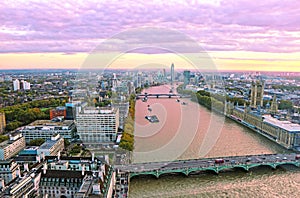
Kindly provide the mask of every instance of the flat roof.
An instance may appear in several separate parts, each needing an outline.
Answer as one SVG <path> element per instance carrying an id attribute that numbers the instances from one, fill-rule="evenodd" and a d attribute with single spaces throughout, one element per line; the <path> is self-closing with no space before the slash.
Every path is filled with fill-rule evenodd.
<path id="1" fill-rule="evenodd" d="M 82 171 L 65 170 L 51 170 L 47 169 L 45 175 L 42 170 L 41 174 L 42 172 L 42 176 L 40 177 L 55 178 L 79 178 L 83 179 L 87 173 L 87 175 L 92 175 L 92 172 L 90 171 L 85 171 L 85 175 L 82 175 Z"/>
<path id="2" fill-rule="evenodd" d="M 36 146 L 28 146 L 23 149 L 25 150 L 29 150 L 27 151 L 36 150 L 40 147 Z"/>
<path id="3" fill-rule="evenodd" d="M 42 144 L 39 148 L 40 149 L 49 149 L 54 145 L 56 144 L 58 140 L 48 140 Z"/>
<path id="4" fill-rule="evenodd" d="M 0 164 L 9 164 L 15 160 L 12 159 L 9 159 L 5 160 L 0 160 Z"/>
<path id="5" fill-rule="evenodd" d="M 300 132 L 300 125 L 295 123 L 291 123 L 290 121 L 282 121 L 272 117 L 273 116 L 268 115 L 264 115 L 263 118 L 264 118 L 264 122 L 268 123 L 283 129 L 287 131 L 294 132 Z"/>
<path id="6" fill-rule="evenodd" d="M 64 120 L 61 122 L 56 122 L 49 120 L 37 120 L 27 125 L 28 126 L 68 126 L 70 125 L 75 121 L 71 120 Z"/>
<path id="7" fill-rule="evenodd" d="M 0 148 L 2 149 L 6 147 L 16 141 L 20 139 L 21 138 L 23 137 L 20 137 L 15 140 L 11 141 L 12 140 L 7 140 L 0 143 Z"/>
<path id="8" fill-rule="evenodd" d="M 110 107 L 103 107 L 99 108 L 91 107 L 87 107 L 83 109 L 80 113 L 81 114 L 115 114 L 117 112 L 118 108 Z"/>

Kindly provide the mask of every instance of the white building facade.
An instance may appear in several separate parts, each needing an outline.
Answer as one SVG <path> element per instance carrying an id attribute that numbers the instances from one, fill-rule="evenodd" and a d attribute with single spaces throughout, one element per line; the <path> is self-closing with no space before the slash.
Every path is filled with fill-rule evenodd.
<path id="1" fill-rule="evenodd" d="M 116 140 L 119 123 L 119 108 L 85 108 L 77 115 L 76 122 L 77 128 L 77 132 L 81 140 L 85 143 L 89 143 L 93 144 L 94 143 L 113 142 Z"/>

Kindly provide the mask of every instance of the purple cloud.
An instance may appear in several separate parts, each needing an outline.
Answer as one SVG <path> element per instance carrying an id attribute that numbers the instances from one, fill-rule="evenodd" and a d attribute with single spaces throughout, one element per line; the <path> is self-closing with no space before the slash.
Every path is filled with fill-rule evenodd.
<path id="1" fill-rule="evenodd" d="M 300 52 L 299 42 L 300 38 L 300 2 L 296 0 L 281 1 L 277 0 L 256 1 L 232 0 L 222 1 L 218 4 L 197 3 L 191 4 L 184 1 L 178 2 L 169 1 L 165 3 L 137 1 L 105 1 L 101 2 L 91 1 L 77 2 L 68 0 L 63 2 L 42 3 L 35 1 L 28 1 L 20 2 L 10 1 L 0 2 L 0 52 L 4 53 L 11 52 L 88 52 L 98 46 L 102 41 L 128 29 L 149 26 L 169 28 L 179 31 L 191 37 L 207 50 L 213 51 L 228 50 L 232 51 L 239 50 L 273 52 Z M 129 34 L 125 41 L 142 44 L 149 41 Z M 150 42 L 157 43 L 161 41 L 160 36 L 148 36 Z M 180 44 L 180 38 L 169 38 L 173 45 Z M 122 50 L 122 44 L 116 43 L 112 50 Z M 194 51 L 186 46 L 187 51 Z M 144 53 L 153 53 L 153 49 L 149 51 Z"/>

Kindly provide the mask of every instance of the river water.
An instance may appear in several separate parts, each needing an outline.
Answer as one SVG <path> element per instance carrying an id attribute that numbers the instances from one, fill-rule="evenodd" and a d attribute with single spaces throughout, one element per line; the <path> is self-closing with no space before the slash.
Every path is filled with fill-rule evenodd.
<path id="1" fill-rule="evenodd" d="M 137 99 L 136 106 L 135 141 L 135 148 L 133 156 L 134 162 L 164 161 L 171 161 L 181 159 L 189 159 L 207 157 L 214 157 L 257 154 L 278 153 L 289 152 L 276 144 L 257 134 L 233 121 L 211 111 L 187 99 L 178 98 L 152 98 L 148 97 L 147 103 Z M 265 167 L 255 168 L 248 172 L 238 170 L 230 172 L 226 172 L 215 175 L 211 173 L 204 173 L 187 177 L 180 175 L 166 175 L 156 179 L 150 176 L 136 177 L 131 179 L 130 188 L 130 197 L 297 197 L 300 192 L 300 170 L 292 166 L 284 166 L 275 170 Z M 168 93 L 172 88 L 168 85 L 163 85 L 145 90 L 148 94 L 153 93 Z M 159 118 L 159 123 L 150 123 L 144 116 L 155 115 Z M 177 92 L 174 87 L 173 93 Z"/>

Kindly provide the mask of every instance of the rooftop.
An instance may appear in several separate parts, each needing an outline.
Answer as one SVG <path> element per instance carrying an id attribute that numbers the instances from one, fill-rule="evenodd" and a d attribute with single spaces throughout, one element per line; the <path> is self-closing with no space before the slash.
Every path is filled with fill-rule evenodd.
<path id="1" fill-rule="evenodd" d="M 264 118 L 264 122 L 266 122 L 279 127 L 282 128 L 287 131 L 294 132 L 300 132 L 300 125 L 298 124 L 292 123 L 289 121 L 281 121 L 269 115 L 265 115 L 263 116 Z"/>
<path id="2" fill-rule="evenodd" d="M 68 126 L 72 124 L 74 122 L 71 120 L 64 120 L 61 122 L 56 122 L 49 120 L 37 120 L 33 122 L 26 126 Z"/>
<path id="3" fill-rule="evenodd" d="M 0 160 L 0 164 L 9 164 L 14 161 L 13 159 L 10 159 L 6 160 Z"/>
<path id="4" fill-rule="evenodd" d="M 85 108 L 79 113 L 84 114 L 113 114 L 117 112 L 118 108 L 108 107 L 94 108 L 96 107 L 87 107 Z"/>
<path id="5" fill-rule="evenodd" d="M 0 143 L 0 149 L 3 149 L 17 140 L 18 140 L 23 137 L 20 137 L 14 140 L 15 141 L 7 140 Z"/>
<path id="6" fill-rule="evenodd" d="M 16 157 L 14 157 L 14 160 L 17 162 L 33 162 L 38 161 L 36 159 L 36 155 L 21 156 L 20 155 Z"/>
<path id="7" fill-rule="evenodd" d="M 53 178 L 79 178 L 83 179 L 85 175 L 82 175 L 82 171 L 78 171 L 64 170 L 47 170 L 45 175 L 42 170 L 42 177 Z M 92 172 L 90 171 L 85 171 L 85 174 L 92 175 Z"/>
<path id="8" fill-rule="evenodd" d="M 56 110 L 58 111 L 62 111 L 66 110 L 66 108 L 65 106 L 59 106 L 53 109 L 51 109 L 51 111 L 55 110 L 54 111 Z"/>
<path id="9" fill-rule="evenodd" d="M 42 144 L 39 148 L 40 149 L 49 149 L 54 145 L 56 144 L 58 140 L 48 140 Z"/>

